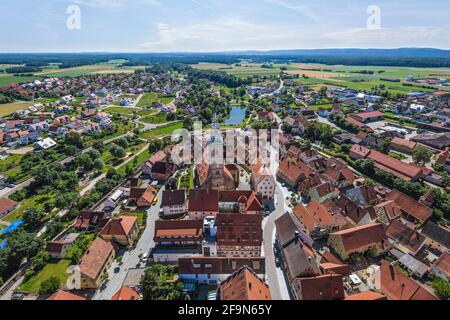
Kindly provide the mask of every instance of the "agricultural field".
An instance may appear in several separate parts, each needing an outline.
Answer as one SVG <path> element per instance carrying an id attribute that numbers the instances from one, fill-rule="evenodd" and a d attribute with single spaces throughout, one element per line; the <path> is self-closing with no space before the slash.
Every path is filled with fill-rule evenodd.
<path id="1" fill-rule="evenodd" d="M 5 104 L 0 104 L 0 116 L 6 116 L 11 114 L 17 111 L 18 110 L 22 110 L 27 108 L 33 104 L 32 102 L 15 102 L 11 103 Z"/>
<path id="2" fill-rule="evenodd" d="M 239 65 L 231 65 L 208 63 L 201 63 L 191 66 L 201 70 L 206 70 L 223 71 L 229 74 L 241 77 L 264 76 L 274 76 L 278 75 L 282 67 L 286 73 L 300 76 L 295 82 L 302 85 L 309 86 L 316 89 L 322 86 L 333 87 L 348 87 L 356 90 L 369 91 L 377 86 L 384 85 L 389 92 L 394 93 L 406 94 L 415 91 L 430 92 L 436 90 L 450 91 L 450 87 L 435 86 L 432 88 L 424 88 L 421 84 L 413 82 L 406 82 L 406 77 L 412 76 L 416 79 L 421 78 L 433 77 L 442 78 L 450 78 L 450 69 L 446 68 L 418 68 L 396 67 L 348 66 L 339 65 L 332 66 L 313 64 L 290 63 L 280 64 L 272 64 L 272 68 L 261 68 L 262 64 L 243 63 Z M 399 82 L 383 81 L 379 78 L 396 78 L 402 80 Z"/>
<path id="3" fill-rule="evenodd" d="M 43 78 L 39 76 L 15 76 L 11 74 L 0 74 L 0 87 L 7 86 L 14 83 L 20 83 L 30 81 L 39 80 Z"/>

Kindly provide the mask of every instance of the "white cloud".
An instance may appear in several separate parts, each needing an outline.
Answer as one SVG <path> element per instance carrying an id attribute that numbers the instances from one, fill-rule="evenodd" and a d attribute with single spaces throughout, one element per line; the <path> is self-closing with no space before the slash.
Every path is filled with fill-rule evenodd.
<path id="1" fill-rule="evenodd" d="M 160 52 L 165 51 L 212 51 L 245 50 L 263 50 L 293 48 L 304 47 L 305 43 L 315 43 L 315 37 L 310 29 L 301 28 L 290 25 L 276 25 L 265 23 L 260 24 L 252 22 L 236 17 L 225 17 L 219 19 L 177 26 L 166 23 L 158 23 L 155 30 L 152 31 L 153 39 L 139 45 L 143 50 Z"/>
<path id="2" fill-rule="evenodd" d="M 162 6 L 161 2 L 158 0 L 70 0 L 70 3 L 87 6 L 91 7 L 102 8 L 121 8 L 125 6 L 132 5 L 147 4 L 149 5 Z"/>
<path id="3" fill-rule="evenodd" d="M 319 23 L 321 20 L 318 15 L 317 15 L 313 12 L 309 6 L 304 5 L 296 3 L 295 4 L 288 1 L 282 0 L 264 0 L 265 2 L 273 4 L 289 10 L 292 10 L 302 14 L 306 17 L 317 23 Z"/>

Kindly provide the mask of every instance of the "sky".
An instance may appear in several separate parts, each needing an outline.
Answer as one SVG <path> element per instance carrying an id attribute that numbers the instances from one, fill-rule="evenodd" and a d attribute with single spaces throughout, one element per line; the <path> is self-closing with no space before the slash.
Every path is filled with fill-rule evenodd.
<path id="1" fill-rule="evenodd" d="M 446 0 L 227 0 L 21 0 L 7 1 L 0 1 L 0 52 L 209 52 L 255 50 L 344 48 L 377 48 L 428 47 L 450 49 L 450 1 Z"/>

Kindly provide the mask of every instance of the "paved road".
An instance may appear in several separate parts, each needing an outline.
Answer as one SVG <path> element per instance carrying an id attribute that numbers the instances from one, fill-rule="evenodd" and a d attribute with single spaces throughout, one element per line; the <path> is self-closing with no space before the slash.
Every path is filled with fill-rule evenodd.
<path id="1" fill-rule="evenodd" d="M 165 188 L 163 186 L 157 195 L 158 199 L 158 203 L 147 211 L 147 225 L 135 249 L 130 251 L 125 252 L 122 259 L 123 263 L 118 274 L 113 271 L 120 265 L 115 261 L 109 271 L 109 280 L 105 287 L 98 289 L 92 300 L 110 300 L 115 293 L 120 289 L 129 269 L 140 267 L 140 259 L 138 255 L 148 253 L 150 256 L 150 251 L 154 248 L 155 244 L 153 240 L 154 234 L 155 222 L 158 218 L 159 210 L 161 203 L 162 193 Z"/>

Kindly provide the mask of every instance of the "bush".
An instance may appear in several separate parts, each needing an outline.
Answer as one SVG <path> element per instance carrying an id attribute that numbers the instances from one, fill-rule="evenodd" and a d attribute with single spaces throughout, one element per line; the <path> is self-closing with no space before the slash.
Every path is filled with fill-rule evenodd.
<path id="1" fill-rule="evenodd" d="M 435 290 L 437 294 L 441 299 L 446 300 L 450 299 L 450 284 L 449 282 L 445 280 L 440 278 L 437 278 L 433 281 L 432 286 L 434 290 Z"/>

